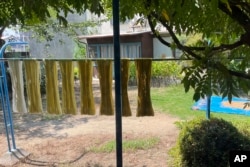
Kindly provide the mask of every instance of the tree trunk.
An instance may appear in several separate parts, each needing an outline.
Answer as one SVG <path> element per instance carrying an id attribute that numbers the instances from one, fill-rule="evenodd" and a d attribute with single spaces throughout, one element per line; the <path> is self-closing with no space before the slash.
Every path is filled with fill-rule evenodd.
<path id="1" fill-rule="evenodd" d="M 61 61 L 59 62 L 62 76 L 62 110 L 64 114 L 76 114 L 77 112 L 76 101 L 75 97 L 74 84 L 74 77 L 73 66 L 73 62 L 71 61 Z"/>
<path id="2" fill-rule="evenodd" d="M 26 85 L 28 100 L 28 109 L 30 113 L 38 113 L 42 112 L 42 104 L 40 88 L 40 63 L 34 60 L 30 60 L 28 61 L 24 61 L 25 70 L 26 78 Z"/>
<path id="3" fill-rule="evenodd" d="M 13 112 L 18 112 L 27 113 L 27 109 L 25 101 L 24 92 L 23 72 L 23 71 L 22 67 L 23 63 L 22 61 L 8 61 L 8 65 L 9 65 L 11 79 L 12 87 L 12 108 Z"/>
<path id="4" fill-rule="evenodd" d="M 121 85 L 122 91 L 121 89 L 122 97 L 122 115 L 125 116 L 130 116 L 132 115 L 129 101 L 128 94 L 128 88 L 129 72 L 129 60 L 127 60 L 123 59 L 122 61 L 121 59 Z"/>
<path id="5" fill-rule="evenodd" d="M 101 96 L 100 113 L 102 115 L 113 115 L 114 113 L 112 91 L 112 61 L 110 60 L 100 60 L 98 61 L 97 62 L 98 66 L 99 78 L 101 92 Z"/>
<path id="6" fill-rule="evenodd" d="M 62 109 L 61 108 L 59 95 L 58 80 L 58 76 L 57 65 L 56 61 L 45 60 L 46 80 L 46 90 L 47 108 L 47 112 L 51 114 L 60 114 L 62 113 Z"/>
<path id="7" fill-rule="evenodd" d="M 90 60 L 81 60 L 83 61 L 78 61 L 79 72 L 80 84 L 81 102 L 81 106 L 80 110 L 81 114 L 95 115 L 95 107 L 93 93 L 92 85 L 93 69 L 92 61 Z"/>
<path id="8" fill-rule="evenodd" d="M 135 61 L 137 74 L 138 91 L 137 106 L 137 116 L 154 116 L 154 112 L 152 106 L 151 98 L 150 93 L 150 86 L 151 72 L 152 60 L 146 59 L 139 59 Z"/>

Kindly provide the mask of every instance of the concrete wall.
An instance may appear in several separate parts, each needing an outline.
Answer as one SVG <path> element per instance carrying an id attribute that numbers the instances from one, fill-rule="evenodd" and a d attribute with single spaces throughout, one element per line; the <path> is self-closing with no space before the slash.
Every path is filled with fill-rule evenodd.
<path id="1" fill-rule="evenodd" d="M 154 50 L 153 52 L 154 58 L 172 58 L 173 56 L 171 48 L 167 47 L 167 46 L 162 44 L 157 38 L 154 38 L 153 40 L 153 44 Z M 171 42 L 171 38 L 169 37 L 164 37 L 165 40 L 169 42 Z"/>

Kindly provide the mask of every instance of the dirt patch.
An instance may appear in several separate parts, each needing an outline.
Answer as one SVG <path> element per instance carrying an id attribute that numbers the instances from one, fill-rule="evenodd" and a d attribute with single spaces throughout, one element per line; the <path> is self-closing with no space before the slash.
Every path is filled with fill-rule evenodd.
<path id="1" fill-rule="evenodd" d="M 13 117 L 16 137 L 16 142 L 18 149 L 19 147 L 32 154 L 28 158 L 25 162 L 16 164 L 15 167 L 44 166 L 70 166 L 74 167 L 95 166 L 111 167 L 116 166 L 116 152 L 106 153 L 94 153 L 90 148 L 101 145 L 109 141 L 115 140 L 115 116 L 99 116 L 98 114 L 93 116 L 81 115 L 65 115 L 57 116 L 37 114 L 23 114 L 15 113 Z M 155 137 L 159 138 L 160 142 L 152 148 L 144 150 L 127 151 L 123 152 L 123 163 L 125 167 L 151 167 L 168 166 L 168 159 L 169 161 L 168 150 L 175 144 L 179 131 L 174 123 L 179 120 L 178 119 L 156 111 L 154 117 L 136 117 L 136 97 L 137 93 L 136 89 L 129 89 L 129 93 L 131 108 L 133 112 L 133 116 L 129 117 L 123 117 L 122 122 L 123 136 L 123 140 L 139 139 L 143 139 Z M 7 144 L 2 120 L 0 120 L 0 155 L 6 153 L 7 149 Z M 97 88 L 94 93 L 95 99 L 100 100 Z M 98 103 L 97 105 L 97 112 L 98 110 Z"/>
<path id="2" fill-rule="evenodd" d="M 99 164 L 103 166 L 115 166 L 116 161 L 115 152 L 109 153 L 95 153 L 88 150 L 93 146 L 97 146 L 103 144 L 108 141 L 115 140 L 115 116 L 85 116 L 79 115 L 75 116 L 65 115 L 59 119 L 51 120 L 41 119 L 42 115 L 24 115 L 19 117 L 19 119 L 15 119 L 15 124 L 16 140 L 17 146 L 31 153 L 30 160 L 26 162 L 36 166 L 40 165 L 53 166 L 52 164 L 68 163 L 71 166 L 87 166 L 87 164 Z M 125 117 L 122 119 L 123 123 L 123 140 L 143 138 L 158 137 L 161 142 L 154 147 L 148 150 L 139 150 L 123 153 L 124 162 L 124 166 L 167 166 L 168 152 L 175 142 L 179 131 L 173 123 L 178 120 L 161 113 L 156 113 L 155 117 Z M 5 135 L 0 136 L 1 147 L 0 145 L 0 153 L 4 154 L 7 149 L 7 145 Z M 32 166 L 24 163 L 21 163 L 15 166 Z"/>

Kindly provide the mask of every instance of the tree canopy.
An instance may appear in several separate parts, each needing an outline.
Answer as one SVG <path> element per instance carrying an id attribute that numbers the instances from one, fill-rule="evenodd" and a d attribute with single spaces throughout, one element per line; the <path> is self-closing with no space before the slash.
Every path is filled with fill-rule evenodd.
<path id="1" fill-rule="evenodd" d="M 3 26 L 14 25 L 18 24 L 23 23 L 26 21 L 46 21 L 46 19 L 51 17 L 50 9 L 51 10 L 56 11 L 55 14 L 57 18 L 63 22 L 66 22 L 65 18 L 69 12 L 73 12 L 82 13 L 87 9 L 88 9 L 92 12 L 97 14 L 101 14 L 103 12 L 102 1 L 96 0 L 41 0 L 1 0 L 0 5 L 0 25 Z"/>
<path id="2" fill-rule="evenodd" d="M 76 13 L 80 14 L 85 12 L 87 9 L 94 13 L 99 15 L 104 12 L 102 1 L 96 0 L 40 0 L 1 0 L 0 5 L 0 36 L 5 28 L 11 25 L 33 25 L 47 22 L 49 18 L 54 17 L 58 19 L 60 24 L 64 25 L 68 24 L 66 18 L 69 13 Z"/>
<path id="3" fill-rule="evenodd" d="M 249 83 L 250 75 L 248 71 L 250 61 L 250 0 L 182 0 L 178 1 L 174 0 L 141 0 L 137 1 L 127 0 L 121 0 L 121 14 L 122 18 L 131 17 L 137 12 L 142 16 L 147 17 L 150 27 L 155 36 L 164 44 L 170 47 L 176 47 L 183 51 L 185 58 L 194 60 L 191 66 L 184 68 L 183 71 L 185 75 L 183 82 L 187 92 L 191 86 L 195 90 L 194 99 L 196 100 L 207 95 L 212 95 L 212 93 L 220 94 L 224 97 L 228 96 L 230 101 L 233 96 L 239 95 L 238 89 L 247 93 L 249 90 Z M 187 45 L 177 37 L 182 34 L 189 35 L 202 34 L 202 39 L 195 44 Z M 171 35 L 173 43 L 164 40 L 157 28 L 159 25 L 165 28 Z"/>
<path id="4" fill-rule="evenodd" d="M 213 93 L 220 94 L 224 97 L 228 96 L 230 99 L 238 94 L 237 89 L 240 87 L 244 92 L 248 92 L 250 86 L 249 82 L 250 76 L 248 72 L 250 61 L 250 0 L 156 0 L 120 0 L 120 13 L 121 19 L 133 18 L 136 13 L 146 18 L 153 33 L 164 45 L 171 47 L 175 47 L 183 51 L 183 57 L 194 60 L 192 65 L 184 68 L 183 71 L 185 75 L 183 82 L 187 92 L 191 87 L 195 89 L 194 99 L 198 100 L 199 98 Z M 0 27 L 22 23 L 33 23 L 46 21 L 51 15 L 50 10 L 55 11 L 55 15 L 62 23 L 66 23 L 65 16 L 70 12 L 75 12 L 80 13 L 88 9 L 92 12 L 98 14 L 103 13 L 105 8 L 110 10 L 112 4 L 112 0 L 52 0 L 1 0 L 0 5 Z M 188 44 L 177 37 L 182 34 L 188 35 L 202 34 L 202 38 L 195 44 Z M 173 42 L 165 41 L 158 29 L 159 26 L 164 27 L 171 35 Z"/>

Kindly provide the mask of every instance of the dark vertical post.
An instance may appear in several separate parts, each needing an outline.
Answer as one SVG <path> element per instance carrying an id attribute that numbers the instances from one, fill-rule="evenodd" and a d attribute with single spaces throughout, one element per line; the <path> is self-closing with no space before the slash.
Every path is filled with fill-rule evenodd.
<path id="1" fill-rule="evenodd" d="M 210 119 L 211 107 L 211 97 L 212 95 L 211 90 L 211 86 L 212 78 L 211 80 L 212 75 L 211 74 L 210 62 L 208 59 L 207 66 L 207 72 L 209 79 L 209 83 L 210 87 L 209 90 L 210 90 L 207 94 L 207 98 L 206 96 L 207 100 L 207 106 L 206 115 L 206 119 L 210 120 L 208 119 Z M 211 41 L 208 41 L 208 45 L 210 42 Z"/>
<path id="2" fill-rule="evenodd" d="M 120 54 L 120 27 L 119 22 L 120 24 L 119 17 L 119 0 L 113 0 L 113 35 L 114 51 L 114 55 L 115 83 L 115 106 L 116 130 L 116 153 L 117 167 L 122 167 L 123 165 L 122 146 L 122 124 L 121 97 L 121 68 L 120 63 L 121 65 Z"/>
<path id="3" fill-rule="evenodd" d="M 211 100 L 211 96 L 209 95 L 207 95 L 207 106 L 206 115 L 206 119 L 210 120 L 208 119 L 210 119 L 210 114 Z"/>

